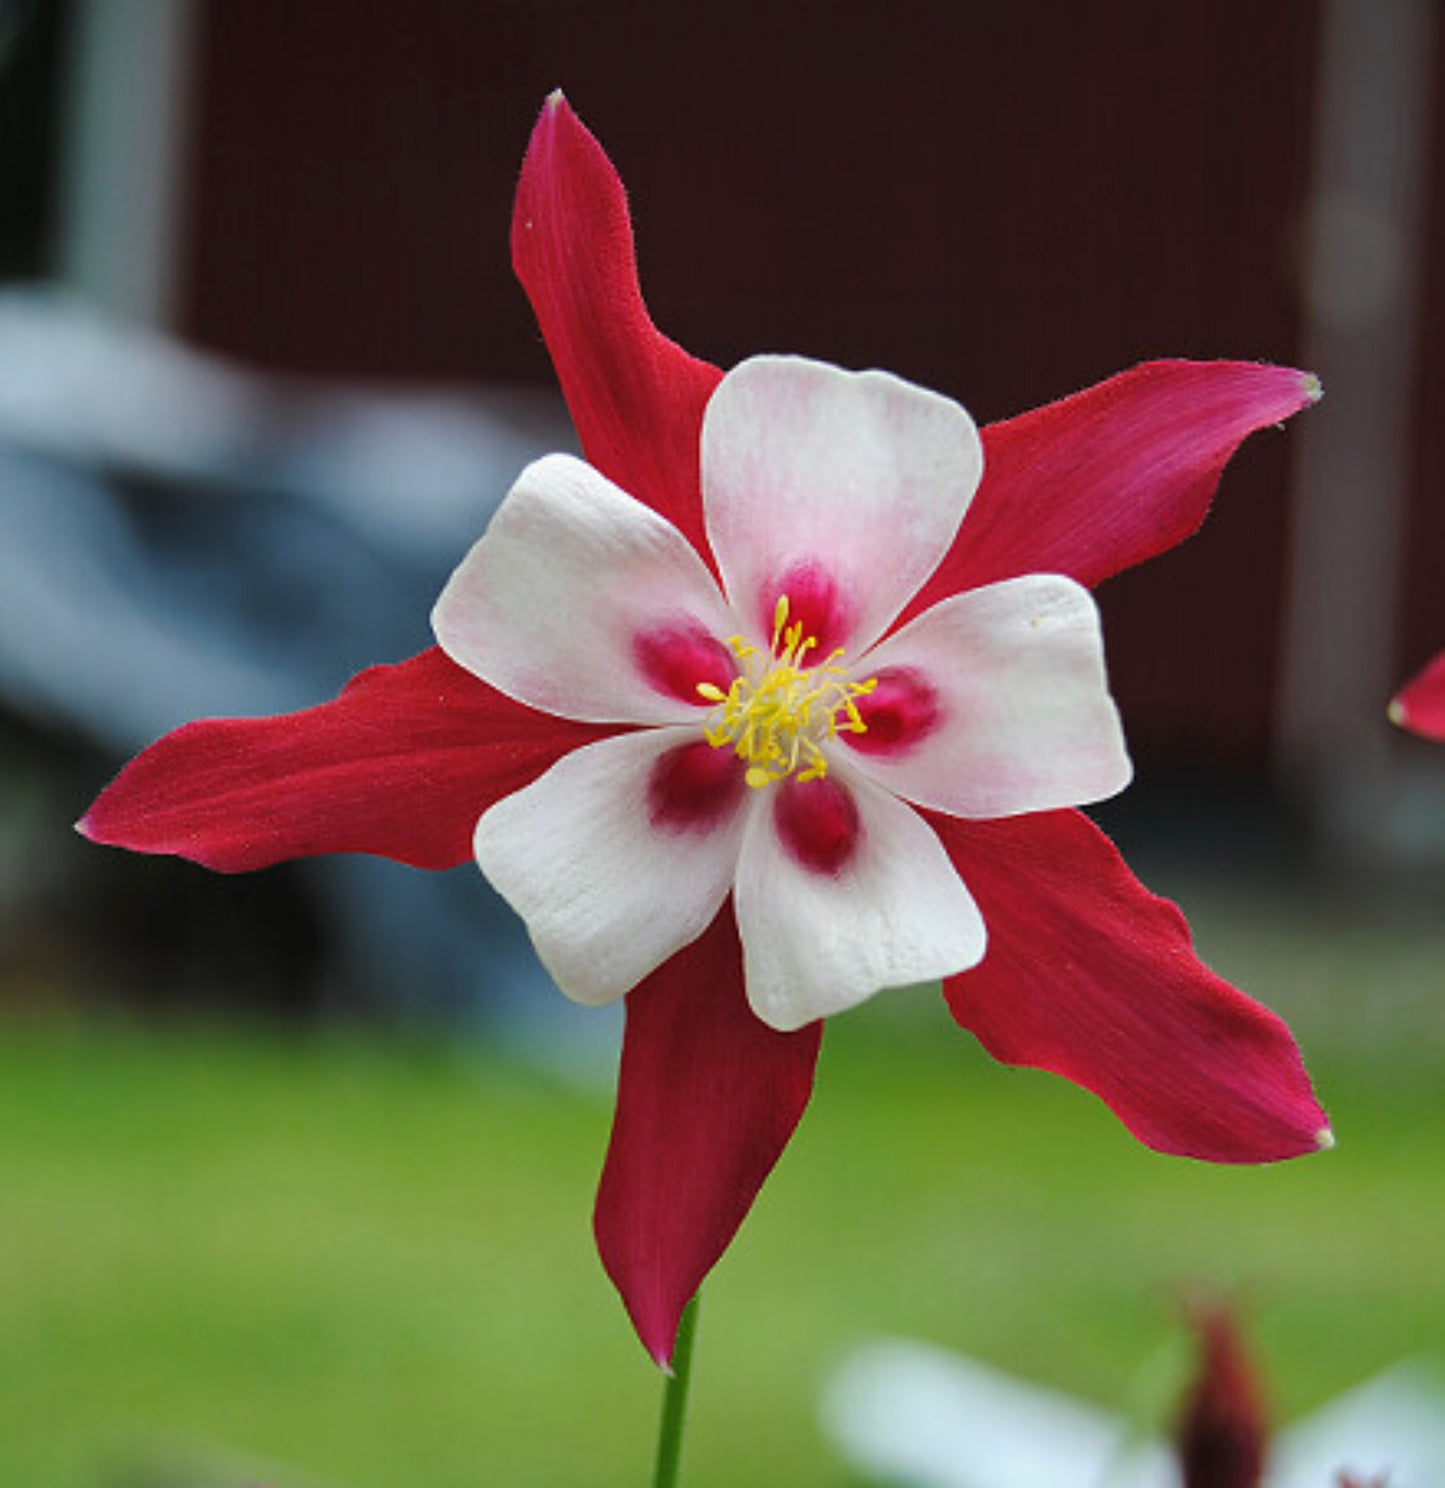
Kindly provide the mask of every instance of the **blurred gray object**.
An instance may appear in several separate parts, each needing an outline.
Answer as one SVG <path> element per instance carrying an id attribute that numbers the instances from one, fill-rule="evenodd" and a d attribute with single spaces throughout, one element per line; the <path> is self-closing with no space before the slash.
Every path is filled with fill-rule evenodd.
<path id="1" fill-rule="evenodd" d="M 0 449 L 6 477 L 0 520 L 0 680 L 7 701 L 77 729 L 107 747 L 130 750 L 199 713 L 269 713 L 320 701 L 360 666 L 413 653 L 431 643 L 426 618 L 436 593 L 526 461 L 572 441 L 560 407 L 515 396 L 361 393 L 255 379 L 50 293 L 0 294 Z"/>
<path id="2" fill-rule="evenodd" d="M 51 290 L 0 293 L 0 708 L 27 727 L 88 745 L 95 776 L 73 781 L 75 814 L 133 751 L 196 716 L 273 714 L 323 702 L 362 666 L 405 658 L 432 644 L 427 619 L 435 596 L 524 465 L 545 451 L 574 446 L 560 401 L 522 392 L 360 391 L 322 384 L 263 380 L 116 321 Z M 514 1018 L 553 1018 L 562 1000 L 537 966 L 520 926 L 472 868 L 438 877 L 367 857 L 312 861 L 303 877 L 327 933 L 328 981 L 355 989 L 362 1002 L 411 1016 L 465 1018 L 499 1009 Z"/>

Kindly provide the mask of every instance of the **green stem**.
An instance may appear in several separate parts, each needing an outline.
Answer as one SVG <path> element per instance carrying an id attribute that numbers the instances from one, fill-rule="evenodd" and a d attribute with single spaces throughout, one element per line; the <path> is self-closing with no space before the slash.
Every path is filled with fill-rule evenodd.
<path id="1" fill-rule="evenodd" d="M 672 1372 L 666 1381 L 661 1415 L 652 1488 L 675 1488 L 678 1478 L 689 1386 L 699 1298 L 695 1295 L 684 1309 L 677 1332 L 672 1361 Z"/>

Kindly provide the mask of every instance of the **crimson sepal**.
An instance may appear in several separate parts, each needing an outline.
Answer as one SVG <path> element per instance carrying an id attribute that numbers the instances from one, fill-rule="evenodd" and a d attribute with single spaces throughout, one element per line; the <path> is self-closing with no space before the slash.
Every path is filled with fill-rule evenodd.
<path id="1" fill-rule="evenodd" d="M 730 903 L 701 937 L 670 959 L 628 995 L 616 1112 L 595 1208 L 595 1234 L 604 1266 L 623 1299 L 642 1344 L 662 1367 L 668 1367 L 682 1310 L 730 1242 L 791 1136 L 810 1098 L 822 1029 L 819 1022 L 793 1033 L 779 1033 L 758 1020 L 745 1001 L 741 947 Z"/>
<path id="2" fill-rule="evenodd" d="M 671 521 L 710 562 L 701 502 L 700 448 L 703 411 L 723 373 L 694 357 L 658 331 L 645 306 L 639 284 L 632 228 L 624 188 L 605 152 L 558 91 L 549 98 L 531 138 L 518 187 L 511 236 L 513 266 L 531 302 L 588 461 L 612 481 Z"/>
<path id="3" fill-rule="evenodd" d="M 499 693 L 433 648 L 401 664 L 374 667 L 356 676 L 334 701 L 306 710 L 276 717 L 198 721 L 174 731 L 138 755 L 96 801 L 77 828 L 95 842 L 146 852 L 177 855 L 222 872 L 248 871 L 306 855 L 349 852 L 378 854 L 421 868 L 443 869 L 468 860 L 477 819 L 492 803 L 530 783 L 563 754 L 615 731 L 541 714 Z"/>
<path id="4" fill-rule="evenodd" d="M 905 620 L 954 593 L 1026 573 L 1063 573 L 1090 587 L 1113 574 L 1163 552 L 1193 534 L 1206 515 L 1225 464 L 1248 434 L 1286 418 L 1320 397 L 1316 379 L 1291 369 L 1247 362 L 1166 360 L 1144 363 L 1083 391 L 982 430 L 985 473 L 950 553 L 905 611 Z"/>
<path id="5" fill-rule="evenodd" d="M 1390 705 L 1390 715 L 1397 724 L 1428 739 L 1445 742 L 1445 651 L 1431 661 L 1396 697 Z"/>
<path id="6" fill-rule="evenodd" d="M 1134 878 L 1108 838 L 1079 812 L 1063 811 L 989 822 L 965 821 L 928 814 L 951 859 L 980 904 L 989 935 L 988 951 L 978 968 L 947 980 L 943 989 L 953 1015 L 996 1059 L 1059 1074 L 1098 1095 L 1142 1142 L 1160 1151 L 1218 1162 L 1264 1162 L 1306 1154 L 1330 1143 L 1327 1119 L 1317 1102 L 1293 1039 L 1282 1020 L 1210 971 L 1194 954 L 1187 924 L 1175 905 L 1150 893 Z"/>

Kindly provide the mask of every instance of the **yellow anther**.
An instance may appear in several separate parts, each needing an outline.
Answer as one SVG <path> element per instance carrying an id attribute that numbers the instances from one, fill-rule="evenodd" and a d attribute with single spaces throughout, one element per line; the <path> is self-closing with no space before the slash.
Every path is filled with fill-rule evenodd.
<path id="1" fill-rule="evenodd" d="M 860 683 L 848 682 L 842 650 L 835 650 L 819 665 L 807 666 L 807 654 L 817 648 L 817 638 L 804 635 L 801 620 L 789 625 L 790 605 L 785 594 L 776 601 L 771 652 L 765 656 L 738 636 L 728 642 L 741 667 L 726 694 L 713 683 L 698 683 L 697 695 L 716 705 L 704 737 L 715 747 L 730 746 L 747 765 L 745 780 L 750 787 L 761 788 L 794 775 L 802 782 L 825 777 L 829 765 L 822 746 L 842 732 L 861 733 L 867 731 L 855 701 L 875 690 L 876 678 Z"/>
<path id="2" fill-rule="evenodd" d="M 773 647 L 776 652 L 779 637 L 786 623 L 789 612 L 789 602 L 786 595 L 780 595 L 775 607 L 773 638 Z"/>

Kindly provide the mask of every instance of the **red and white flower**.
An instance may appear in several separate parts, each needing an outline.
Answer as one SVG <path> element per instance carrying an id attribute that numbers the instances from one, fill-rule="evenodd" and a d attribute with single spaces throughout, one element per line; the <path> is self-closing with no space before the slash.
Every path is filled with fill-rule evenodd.
<path id="1" fill-rule="evenodd" d="M 484 873 L 521 914 L 558 985 L 582 1003 L 618 999 L 707 928 L 731 893 L 744 952 L 744 986 L 753 1011 L 772 1028 L 794 1030 L 887 988 L 952 975 L 975 966 L 985 953 L 986 924 L 940 841 L 913 806 L 967 818 L 997 818 L 1096 800 L 1123 788 L 1130 768 L 1106 684 L 1097 611 L 1086 589 L 1063 575 L 1020 576 L 942 600 L 903 628 L 883 636 L 950 547 L 979 480 L 982 452 L 974 424 L 958 405 L 879 372 L 853 375 L 801 359 L 757 358 L 728 373 L 708 402 L 701 429 L 702 501 L 709 543 L 723 586 L 677 528 L 580 461 L 559 454 L 527 469 L 441 597 L 433 618 L 438 641 L 451 660 L 521 703 L 585 723 L 641 726 L 578 749 L 480 817 L 474 847 Z"/>
<path id="2" fill-rule="evenodd" d="M 1115 792 L 1129 775 L 1087 587 L 1186 538 L 1202 520 L 1223 466 L 1243 438 L 1317 398 L 1313 378 L 1261 364 L 1154 362 L 979 434 L 958 405 L 881 373 L 850 374 L 801 359 L 755 358 L 725 376 L 660 335 L 641 301 L 623 187 L 600 147 L 558 94 L 546 105 L 526 158 L 513 219 L 513 262 L 537 313 L 588 461 L 551 456 L 528 469 L 441 597 L 433 619 L 441 647 L 359 676 L 332 702 L 288 717 L 189 724 L 136 757 L 80 824 L 92 839 L 237 872 L 316 852 L 371 852 L 438 869 L 475 857 L 520 912 L 563 989 L 587 1003 L 627 997 L 617 1108 L 594 1219 L 600 1252 L 649 1353 L 666 1363 L 683 1306 L 729 1243 L 807 1106 L 824 1017 L 889 986 L 940 977 L 951 1014 L 1001 1060 L 1057 1072 L 1093 1091 L 1150 1147 L 1209 1160 L 1252 1163 L 1303 1154 L 1328 1141 L 1327 1127 L 1287 1028 L 1196 960 L 1182 915 L 1138 884 L 1104 836 L 1071 806 Z"/>

